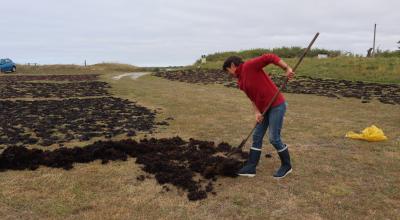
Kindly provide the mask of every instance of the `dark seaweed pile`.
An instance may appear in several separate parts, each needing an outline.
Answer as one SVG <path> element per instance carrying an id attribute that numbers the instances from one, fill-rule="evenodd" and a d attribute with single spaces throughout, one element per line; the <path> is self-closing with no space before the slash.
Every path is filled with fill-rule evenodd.
<path id="1" fill-rule="evenodd" d="M 135 132 L 140 131 L 151 132 L 155 125 L 155 113 L 148 109 L 128 100 L 110 97 L 104 97 L 102 98 L 76 99 L 52 100 L 20 101 L 14 101 L 6 100 L 0 101 L 0 145 L 9 145 L 22 144 L 26 145 L 37 144 L 44 146 L 49 146 L 56 143 L 62 143 L 74 140 L 87 141 L 94 137 L 103 137 L 110 138 L 117 135 L 127 133 L 129 137 L 135 135 Z"/>
<path id="2" fill-rule="evenodd" d="M 231 83 L 236 81 L 236 79 L 234 78 L 229 74 L 221 70 L 209 70 L 201 69 L 195 70 L 187 69 L 189 70 L 166 71 L 162 71 L 154 72 L 153 75 L 156 76 L 168 79 L 173 81 L 177 81 L 191 83 L 208 84 L 212 84 L 214 83 L 227 85 Z"/>
<path id="3" fill-rule="evenodd" d="M 0 80 L 0 99 L 13 98 L 61 98 L 76 97 L 99 96 L 108 96 L 110 95 L 107 90 L 111 87 L 107 83 L 103 82 L 95 81 L 84 82 L 62 83 L 41 83 L 23 82 L 3 83 L 2 84 Z"/>
<path id="4" fill-rule="evenodd" d="M 368 103 L 371 99 L 376 99 L 385 104 L 400 104 L 400 85 L 394 84 L 388 84 L 370 83 L 358 81 L 339 80 L 315 78 L 303 76 L 295 76 L 297 77 L 289 82 L 284 92 L 302 94 L 312 94 L 316 95 L 336 98 L 349 97 L 360 99 L 364 103 Z M 193 70 L 163 71 L 155 72 L 153 75 L 171 80 L 192 83 L 196 83 L 209 84 L 213 83 L 222 84 L 228 87 L 237 88 L 236 80 L 227 73 L 220 70 L 201 70 Z M 279 87 L 284 77 L 272 75 L 271 78 Z"/>
<path id="5" fill-rule="evenodd" d="M 139 142 L 129 139 L 116 142 L 110 141 L 99 141 L 84 147 L 64 148 L 60 148 L 53 151 L 34 149 L 28 149 L 25 147 L 9 147 L 3 151 L 0 157 L 0 171 L 13 170 L 35 170 L 41 166 L 45 166 L 55 168 L 63 168 L 67 170 L 73 168 L 73 163 L 86 163 L 100 159 L 103 165 L 109 161 L 119 160 L 126 161 L 128 156 L 136 158 L 136 163 L 140 164 L 142 170 L 153 175 L 159 184 L 171 184 L 188 192 L 187 196 L 190 201 L 199 200 L 207 198 L 208 193 L 215 194 L 213 183 L 219 176 L 236 177 L 237 172 L 243 164 L 243 161 L 224 157 L 215 154 L 220 153 L 225 154 L 233 148 L 227 143 L 221 143 L 217 146 L 212 142 L 191 139 L 187 142 L 178 137 L 166 139 L 144 139 Z M 141 175 L 137 177 L 138 181 L 145 181 L 145 176 Z M 248 155 L 242 154 L 243 158 Z"/>
<path id="6" fill-rule="evenodd" d="M 6 75 L 0 76 L 0 82 L 12 82 L 31 81 L 88 81 L 97 80 L 98 78 L 98 74 L 82 74 L 78 75 Z"/>

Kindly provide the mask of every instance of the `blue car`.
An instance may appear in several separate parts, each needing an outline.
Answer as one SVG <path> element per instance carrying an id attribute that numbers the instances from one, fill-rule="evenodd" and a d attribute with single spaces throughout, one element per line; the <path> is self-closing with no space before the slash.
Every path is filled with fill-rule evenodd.
<path id="1" fill-rule="evenodd" d="M 11 59 L 7 58 L 3 59 L 0 59 L 0 72 L 15 72 L 16 70 L 16 65 Z"/>

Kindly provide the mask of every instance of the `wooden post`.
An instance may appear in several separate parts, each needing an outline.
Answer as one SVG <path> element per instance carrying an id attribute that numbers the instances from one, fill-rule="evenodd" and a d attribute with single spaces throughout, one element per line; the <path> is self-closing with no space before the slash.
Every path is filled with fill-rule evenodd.
<path id="1" fill-rule="evenodd" d="M 377 26 L 375 23 L 374 27 L 374 31 L 373 44 L 372 57 L 376 56 L 375 55 L 375 50 L 376 36 L 376 26 Z"/>

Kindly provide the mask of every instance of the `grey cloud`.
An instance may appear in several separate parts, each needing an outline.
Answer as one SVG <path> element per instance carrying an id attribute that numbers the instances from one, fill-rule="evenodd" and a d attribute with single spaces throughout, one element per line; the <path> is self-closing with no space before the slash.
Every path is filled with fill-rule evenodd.
<path id="1" fill-rule="evenodd" d="M 130 63 L 138 65 L 183 65 L 190 64 L 202 54 L 211 52 L 252 48 L 306 45 L 315 32 L 322 32 L 316 46 L 330 49 L 337 49 L 364 54 L 371 45 L 373 24 L 378 23 L 377 45 L 382 49 L 396 49 L 396 42 L 400 40 L 399 13 L 400 3 L 396 0 L 375 1 L 369 0 L 340 0 L 336 1 L 314 0 L 291 1 L 287 0 L 255 0 L 251 1 L 231 0 L 206 0 L 200 1 L 168 0 L 138 1 L 119 0 L 109 1 L 101 0 L 71 1 L 38 0 L 33 2 L 26 0 L 15 0 L 2 3 L 2 19 L 0 19 L 0 26 L 9 27 L 6 34 L 0 34 L 0 56 L 10 57 L 21 63 L 28 62 L 51 63 L 82 63 L 85 58 L 90 62 L 115 61 Z"/>

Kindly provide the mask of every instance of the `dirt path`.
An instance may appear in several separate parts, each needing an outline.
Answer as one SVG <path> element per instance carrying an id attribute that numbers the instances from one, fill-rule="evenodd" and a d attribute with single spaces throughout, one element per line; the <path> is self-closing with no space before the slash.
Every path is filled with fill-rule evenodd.
<path id="1" fill-rule="evenodd" d="M 132 79 L 134 80 L 140 78 L 142 76 L 150 74 L 149 72 L 136 72 L 132 73 L 128 73 L 120 75 L 113 77 L 114 80 L 120 80 L 120 79 L 128 76 Z"/>

